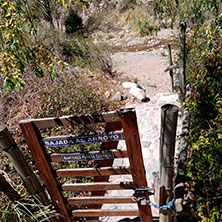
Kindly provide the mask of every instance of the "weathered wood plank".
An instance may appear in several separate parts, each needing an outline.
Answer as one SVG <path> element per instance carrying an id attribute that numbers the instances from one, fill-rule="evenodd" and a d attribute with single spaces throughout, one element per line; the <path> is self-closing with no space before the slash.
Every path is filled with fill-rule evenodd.
<path id="1" fill-rule="evenodd" d="M 179 65 L 177 64 L 171 64 L 173 65 L 169 65 L 164 71 L 165 72 L 169 71 L 173 71 L 175 69 L 179 68 Z"/>
<path id="2" fill-rule="evenodd" d="M 55 178 L 54 179 L 53 171 L 46 159 L 46 153 L 44 147 L 41 145 L 40 140 L 41 142 L 41 137 L 39 132 L 37 128 L 30 122 L 24 123 L 25 122 L 20 122 L 20 126 L 27 143 L 30 150 L 41 175 L 41 177 L 50 195 L 53 203 L 57 212 L 61 215 L 60 217 L 60 221 L 65 222 L 71 222 L 71 220 L 70 215 L 69 215 L 61 193 L 59 191 L 57 182 Z"/>
<path id="3" fill-rule="evenodd" d="M 104 209 L 100 210 L 96 209 L 92 209 L 88 210 L 78 210 L 72 211 L 72 212 L 73 217 L 94 217 L 99 216 L 97 217 L 108 216 L 139 216 L 139 211 L 137 210 L 116 210 Z"/>
<path id="4" fill-rule="evenodd" d="M 179 74 L 180 88 L 183 94 L 184 95 L 185 95 L 186 87 L 186 30 L 187 26 L 186 22 L 180 22 L 179 27 Z"/>
<path id="5" fill-rule="evenodd" d="M 132 175 L 135 187 L 141 188 L 143 187 L 147 187 L 147 183 L 146 178 L 144 165 L 143 160 L 141 147 L 138 129 L 137 123 L 136 114 L 134 109 L 130 109 L 126 110 L 123 110 L 121 114 L 121 122 L 123 129 L 124 136 L 127 148 L 128 155 L 131 169 L 132 171 Z M 140 214 L 140 221 L 143 222 L 152 222 L 152 216 L 151 209 L 149 205 L 143 205 L 142 206 L 140 202 L 138 202 L 138 206 Z M 144 194 L 146 198 L 146 200 L 149 200 L 149 196 L 148 191 L 145 191 Z"/>
<path id="6" fill-rule="evenodd" d="M 71 161 L 80 161 L 78 160 L 84 161 L 93 160 L 93 158 L 97 160 L 102 160 L 102 159 L 96 158 L 93 157 L 102 154 L 100 153 L 105 154 L 107 155 L 103 155 L 103 159 L 110 159 L 119 158 L 124 158 L 128 157 L 127 151 L 117 150 L 112 149 L 108 151 L 105 151 L 107 150 L 100 152 L 102 151 L 93 151 L 85 153 L 63 153 L 65 154 L 59 153 L 55 153 L 50 155 L 52 163 L 53 162 Z M 81 158 L 79 157 L 81 154 Z"/>
<path id="7" fill-rule="evenodd" d="M 167 43 L 168 55 L 169 66 L 172 66 L 173 62 L 172 59 L 171 46 L 172 45 L 168 44 Z M 173 71 L 171 70 L 169 70 L 169 72 L 171 79 L 171 87 L 173 93 L 174 90 L 174 84 Z"/>
<path id="8" fill-rule="evenodd" d="M 41 201 L 44 205 L 49 205 L 49 202 L 46 194 L 35 174 L 33 172 L 31 168 L 27 162 L 23 154 L 15 142 L 7 128 L 4 124 L 0 124 L 0 150 L 4 150 L 6 153 L 9 159 L 21 177 L 25 186 L 30 193 L 33 194 L 37 194 Z"/>
<path id="9" fill-rule="evenodd" d="M 79 124 L 88 124 L 93 123 L 112 122 L 116 122 L 120 121 L 119 114 L 119 112 L 117 111 L 111 111 L 113 112 L 101 113 L 91 114 L 75 116 L 52 117 L 51 118 L 31 119 L 22 120 L 21 123 L 23 124 L 31 122 L 36 126 L 39 128 L 48 128 L 60 126 L 67 126 Z"/>
<path id="10" fill-rule="evenodd" d="M 168 204 L 173 196 L 173 182 L 174 164 L 175 142 L 177 125 L 178 113 L 179 108 L 176 105 L 166 104 L 161 107 L 161 119 L 160 142 L 160 151 L 159 155 L 160 159 L 160 183 L 162 187 L 163 185 L 163 196 L 159 199 L 164 202 L 160 203 L 164 205 Z M 172 211 L 170 210 L 164 211 L 166 210 L 159 210 L 160 222 L 168 222 L 172 221 Z"/>
<path id="11" fill-rule="evenodd" d="M 60 169 L 56 171 L 57 176 L 60 177 L 70 177 L 87 176 L 105 176 L 116 175 L 127 174 L 131 174 L 131 169 L 128 167 L 117 168 L 109 167 L 104 167 L 102 168 L 87 168 L 69 169 Z"/>
<path id="12" fill-rule="evenodd" d="M 3 192 L 9 199 L 13 201 L 18 200 L 21 198 L 20 194 L 12 187 L 11 186 L 6 180 L 3 175 L 0 174 L 0 192 Z"/>
<path id="13" fill-rule="evenodd" d="M 123 140 L 123 136 L 121 132 L 108 132 L 110 133 L 95 134 L 91 135 L 73 136 L 72 135 L 68 136 L 57 136 L 44 138 L 42 141 L 45 146 L 50 147 L 61 147 L 79 144 L 86 144 L 99 142 L 103 142 L 116 141 Z"/>
<path id="14" fill-rule="evenodd" d="M 125 197 L 120 197 L 114 196 L 110 197 L 98 196 L 96 197 L 76 197 L 68 198 L 67 200 L 68 204 L 76 205 L 79 204 L 112 204 L 129 203 L 135 203 L 135 201 L 133 201 L 131 196 Z"/>
<path id="15" fill-rule="evenodd" d="M 69 184 L 63 184 L 62 187 L 63 191 L 71 191 L 75 192 L 82 191 L 97 191 L 114 190 L 131 189 L 135 188 L 134 187 L 133 181 L 132 183 L 131 181 L 129 182 L 112 183 L 106 182 L 89 183 L 85 183 Z"/>

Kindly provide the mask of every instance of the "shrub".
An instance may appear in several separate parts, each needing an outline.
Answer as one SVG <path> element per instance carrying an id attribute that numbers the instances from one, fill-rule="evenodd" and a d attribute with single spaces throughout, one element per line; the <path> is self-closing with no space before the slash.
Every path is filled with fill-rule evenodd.
<path id="1" fill-rule="evenodd" d="M 191 85 L 191 94 L 188 100 L 188 105 L 190 113 L 191 128 L 190 131 L 190 140 L 191 146 L 189 152 L 189 158 L 187 164 L 187 173 L 189 186 L 189 190 L 193 193 L 196 204 L 196 210 L 203 219 L 202 221 L 218 221 L 222 220 L 221 204 L 222 188 L 221 184 L 222 178 L 222 161 L 221 157 L 222 153 L 222 95 L 221 91 L 222 87 L 222 64 L 221 43 L 220 39 L 214 38 L 211 31 L 211 26 L 208 25 L 204 28 L 199 30 L 195 37 L 193 36 L 191 45 L 192 49 L 188 55 L 189 75 L 189 81 Z"/>
<path id="2" fill-rule="evenodd" d="M 49 88 L 45 88 L 41 90 L 40 95 L 41 101 L 40 105 L 41 107 L 38 112 L 37 117 L 41 117 L 60 116 L 73 114 L 72 115 L 91 113 L 96 112 L 101 112 L 105 107 L 105 109 L 109 106 L 103 95 L 99 95 L 99 90 L 94 87 L 90 86 L 89 80 L 81 78 L 81 77 L 77 78 L 72 75 L 66 75 L 65 78 L 60 78 L 56 81 L 49 85 L 53 85 Z"/>
<path id="3" fill-rule="evenodd" d="M 140 25 L 140 33 L 142 36 L 146 36 L 154 34 L 152 33 L 157 33 L 158 30 L 159 32 L 160 28 L 160 27 L 156 25 L 152 22 L 152 25 L 149 19 L 147 17 L 145 20 L 144 19 Z"/>
<path id="4" fill-rule="evenodd" d="M 222 177 L 222 163 L 221 159 L 222 149 L 221 145 L 222 123 L 222 95 L 221 91 L 222 87 L 222 68 L 221 39 L 222 30 L 221 25 L 221 1 L 217 0 L 191 1 L 184 0 L 174 1 L 165 1 L 159 0 L 155 2 L 155 8 L 156 16 L 168 25 L 170 20 L 171 25 L 182 19 L 187 21 L 189 27 L 192 27 L 188 37 L 189 46 L 188 51 L 187 70 L 186 72 L 188 81 L 191 86 L 191 93 L 186 102 L 187 102 L 190 113 L 190 149 L 188 150 L 189 158 L 187 162 L 187 178 L 188 190 L 193 193 L 194 203 L 193 208 L 202 217 L 202 221 L 222 221 L 221 203 L 222 189 L 221 183 Z"/>
<path id="5" fill-rule="evenodd" d="M 88 68 L 92 71 L 96 71 L 101 70 L 108 73 L 112 76 L 113 74 L 112 66 L 112 62 L 110 54 L 104 45 L 100 44 L 96 45 L 91 38 L 85 38 L 81 36 L 78 36 L 78 38 L 64 42 L 62 45 L 62 50 L 63 56 L 65 56 L 66 61 L 82 68 Z"/>
<path id="6" fill-rule="evenodd" d="M 58 220 L 57 216 L 59 215 L 54 211 L 56 210 L 49 209 L 53 207 L 51 206 L 45 206 L 34 196 L 26 195 L 26 197 L 24 197 L 19 200 L 13 202 L 11 201 L 10 200 L 4 210 L 3 208 L 1 214 L 0 212 L 0 217 L 1 221 L 6 222 L 24 222 L 28 221 L 32 222 L 39 221 L 43 221 L 48 222 Z"/>
<path id="7" fill-rule="evenodd" d="M 120 4 L 119 8 L 121 12 L 123 12 L 134 7 L 136 4 L 136 0 L 122 0 L 120 3 Z"/>
<path id="8" fill-rule="evenodd" d="M 77 33 L 75 32 L 80 32 L 83 28 L 82 18 L 79 16 L 78 15 L 74 10 L 70 10 L 69 13 L 65 19 L 65 25 L 66 33 L 68 34 Z"/>

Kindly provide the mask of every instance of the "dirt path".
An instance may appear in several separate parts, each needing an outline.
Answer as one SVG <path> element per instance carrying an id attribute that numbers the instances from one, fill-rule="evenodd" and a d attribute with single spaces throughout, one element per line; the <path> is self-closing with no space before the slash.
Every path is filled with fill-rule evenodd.
<path id="1" fill-rule="evenodd" d="M 123 29 L 115 32 L 110 33 L 106 33 L 98 32 L 94 37 L 98 36 L 98 42 L 102 40 L 106 44 L 110 46 L 113 52 L 112 54 L 113 70 L 120 77 L 127 77 L 131 81 L 138 80 L 139 85 L 146 89 L 146 93 L 147 95 L 159 92 L 170 92 L 170 78 L 168 72 L 164 72 L 168 65 L 168 59 L 167 44 L 171 44 L 172 51 L 174 56 L 177 48 L 177 31 L 169 29 L 164 29 L 160 31 L 154 36 L 149 36 L 141 37 L 129 29 Z"/>
<path id="2" fill-rule="evenodd" d="M 169 30 L 164 30 L 159 33 L 157 37 L 134 38 L 128 35 L 125 39 L 119 39 L 117 34 L 113 34 L 113 38 L 108 40 L 108 43 L 119 49 L 112 54 L 112 58 L 114 69 L 118 75 L 118 76 L 127 78 L 132 81 L 137 78 L 139 85 L 146 89 L 146 94 L 151 100 L 147 103 L 138 103 L 129 101 L 126 105 L 128 107 L 134 107 L 136 111 L 142 149 L 144 164 L 148 185 L 150 187 L 156 188 L 156 195 L 150 197 L 150 200 L 154 203 L 158 205 L 159 200 L 158 189 L 154 183 L 154 178 L 159 175 L 159 148 L 160 128 L 161 122 L 160 118 L 161 106 L 167 103 L 173 104 L 180 106 L 177 95 L 170 92 L 170 81 L 169 74 L 163 71 L 167 68 L 168 64 L 167 50 L 166 43 L 171 43 L 175 44 L 175 37 L 176 35 Z M 104 204 L 103 209 L 113 210 L 130 209 L 137 209 L 137 204 Z M 134 217 L 102 217 L 100 221 L 104 222 L 137 221 Z M 107 196 L 131 196 L 133 192 L 130 190 L 118 191 L 117 190 L 107 192 Z M 122 175 L 120 176 L 114 176 L 110 177 L 110 182 L 119 182 L 132 180 L 131 175 Z M 128 159 L 115 159 L 114 163 L 114 167 L 125 166 L 129 166 Z M 159 210 L 152 207 L 152 216 L 159 216 Z M 120 142 L 117 149 L 126 150 L 125 143 Z M 177 135 L 179 135 L 180 127 L 178 127 Z M 179 120 L 179 126 L 181 121 Z"/>
<path id="3" fill-rule="evenodd" d="M 120 76 L 126 77 L 130 77 L 131 81 L 134 81 L 134 79 L 138 79 L 140 85 L 145 88 L 148 95 L 152 93 L 163 92 L 170 92 L 170 78 L 168 72 L 164 72 L 164 71 L 168 65 L 168 54 L 166 46 L 169 42 L 174 50 L 176 47 L 176 40 L 177 34 L 175 30 L 168 29 L 164 29 L 157 33 L 157 36 L 139 38 L 129 34 L 123 39 L 116 39 L 116 36 L 111 42 L 116 45 L 122 46 L 122 51 L 120 52 L 113 53 L 112 58 L 114 69 Z"/>
<path id="4" fill-rule="evenodd" d="M 161 55 L 160 51 L 156 50 L 152 52 L 143 51 L 135 52 L 121 52 L 113 54 L 112 58 L 114 65 L 114 70 L 117 70 L 117 74 L 121 75 L 125 77 L 130 77 L 133 79 L 131 80 L 138 79 L 139 84 L 146 89 L 147 94 L 159 92 L 168 92 L 170 89 L 170 81 L 169 74 L 163 71 L 168 65 L 168 60 L 166 56 Z"/>

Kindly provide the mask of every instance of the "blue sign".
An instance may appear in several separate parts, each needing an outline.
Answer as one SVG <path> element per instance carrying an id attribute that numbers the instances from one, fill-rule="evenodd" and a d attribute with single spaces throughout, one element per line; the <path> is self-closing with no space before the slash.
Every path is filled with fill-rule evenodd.
<path id="1" fill-rule="evenodd" d="M 64 161 L 81 161 L 96 160 L 113 159 L 114 159 L 114 154 L 112 152 L 108 152 L 108 151 L 106 152 L 90 153 L 85 153 L 69 154 L 63 154 L 61 155 L 61 159 Z"/>
<path id="2" fill-rule="evenodd" d="M 123 140 L 123 135 L 122 133 L 118 133 L 112 132 L 113 133 L 96 134 L 84 136 L 75 137 L 71 136 L 67 137 L 46 138 L 42 141 L 45 146 L 50 147 L 55 147 L 68 146 L 78 144 L 84 144 L 100 142 L 116 141 Z"/>

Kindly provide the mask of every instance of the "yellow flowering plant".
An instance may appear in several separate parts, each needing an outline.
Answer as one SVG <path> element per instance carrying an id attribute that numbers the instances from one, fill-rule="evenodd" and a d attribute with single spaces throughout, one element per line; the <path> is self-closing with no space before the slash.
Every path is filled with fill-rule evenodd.
<path id="1" fill-rule="evenodd" d="M 64 68 L 64 63 L 60 60 L 57 57 L 48 47 L 41 42 L 39 42 L 35 36 L 37 31 L 33 22 L 30 14 L 28 5 L 28 1 L 20 1 L 0 0 L 0 42 L 1 40 L 0 49 L 0 72 L 2 76 L 4 86 L 8 93 L 15 89 L 17 90 L 21 90 L 25 83 L 23 80 L 23 75 L 26 67 L 30 64 L 33 74 L 36 76 L 42 77 L 44 74 L 49 75 L 53 79 L 57 76 L 56 67 Z"/>

